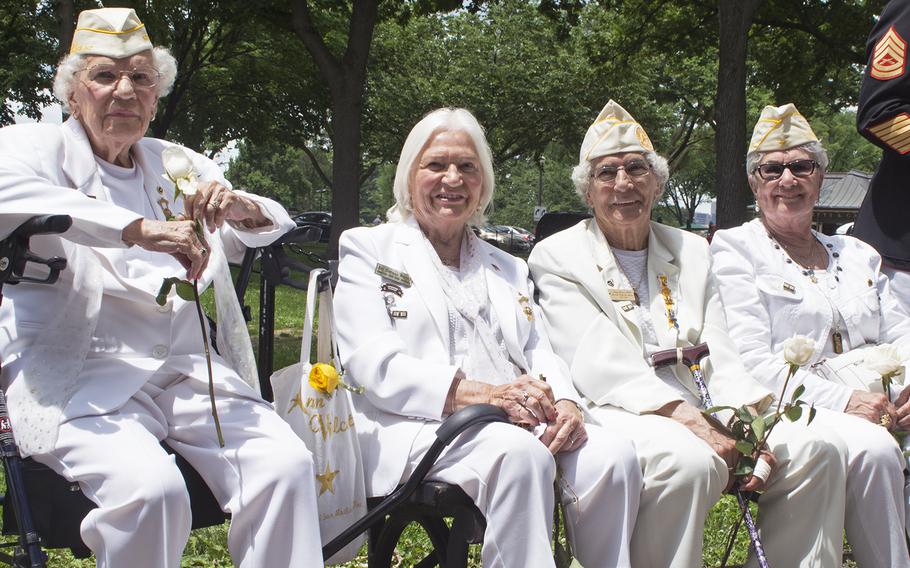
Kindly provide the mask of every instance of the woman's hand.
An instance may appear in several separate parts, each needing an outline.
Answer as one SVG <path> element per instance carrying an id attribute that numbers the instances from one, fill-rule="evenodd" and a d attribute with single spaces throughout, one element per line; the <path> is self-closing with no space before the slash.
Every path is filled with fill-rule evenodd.
<path id="1" fill-rule="evenodd" d="M 750 475 L 743 478 L 740 483 L 738 489 L 742 491 L 764 491 L 767 487 L 767 482 L 771 479 L 778 468 L 778 461 L 772 452 L 765 447 L 759 454 L 759 459 L 765 461 L 770 467 L 770 473 L 768 473 L 767 478 L 763 479 L 754 475 Z"/>
<path id="2" fill-rule="evenodd" d="M 209 232 L 213 232 L 227 221 L 241 223 L 248 228 L 254 228 L 266 226 L 271 224 L 270 219 L 265 216 L 256 202 L 248 198 L 238 194 L 215 182 L 209 182 L 199 183 L 197 192 L 192 198 L 191 212 L 194 219 L 204 220 Z"/>
<path id="3" fill-rule="evenodd" d="M 655 412 L 660 415 L 665 416 L 683 425 L 708 444 L 726 463 L 729 475 L 728 484 L 725 491 L 732 487 L 734 479 L 733 474 L 740 456 L 739 452 L 735 447 L 735 439 L 724 431 L 720 424 L 708 420 L 699 409 L 685 402 L 677 401 L 667 404 Z"/>
<path id="4" fill-rule="evenodd" d="M 504 409 L 512 422 L 520 426 L 534 427 L 541 423 L 548 423 L 554 421 L 557 416 L 554 397 L 551 388 L 546 382 L 534 379 L 527 375 L 522 375 L 510 383 L 494 386 L 490 393 L 488 402 Z"/>
<path id="5" fill-rule="evenodd" d="M 894 404 L 888 401 L 887 397 L 881 393 L 874 393 L 857 390 L 853 392 L 844 410 L 845 414 L 850 414 L 867 420 L 875 424 L 881 425 L 891 430 L 898 426 L 899 418 L 898 412 Z"/>
<path id="6" fill-rule="evenodd" d="M 161 221 L 145 219 L 138 219 L 125 227 L 122 232 L 121 237 L 125 243 L 138 246 L 149 251 L 168 253 L 179 261 L 187 270 L 187 279 L 192 280 L 200 277 L 205 269 L 209 259 L 209 253 L 208 244 L 196 233 L 194 222 L 185 220 L 169 221 Z"/>
<path id="7" fill-rule="evenodd" d="M 897 409 L 897 426 L 894 428 L 899 431 L 910 431 L 910 386 L 905 386 L 898 396 L 894 401 L 894 405 Z"/>
<path id="8" fill-rule="evenodd" d="M 587 440 L 587 436 L 582 413 L 574 402 L 566 399 L 562 399 L 554 403 L 557 415 L 555 420 L 550 421 L 540 439 L 554 455 L 560 452 L 570 452 L 578 448 Z"/>

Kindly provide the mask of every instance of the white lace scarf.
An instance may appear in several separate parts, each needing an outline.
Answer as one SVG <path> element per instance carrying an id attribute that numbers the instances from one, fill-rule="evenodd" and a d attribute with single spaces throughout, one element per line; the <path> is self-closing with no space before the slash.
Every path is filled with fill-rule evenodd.
<path id="1" fill-rule="evenodd" d="M 438 255 L 426 236 L 422 239 L 428 255 L 436 271 L 442 290 L 450 305 L 469 323 L 472 330 L 468 334 L 469 353 L 468 368 L 462 369 L 469 378 L 499 384 L 513 380 L 515 376 L 514 368 L 510 362 L 507 350 L 497 341 L 495 332 L 487 319 L 483 317 L 483 307 L 490 304 L 483 264 L 477 254 L 476 237 L 472 231 L 466 229 L 463 236 L 459 270 L 463 277 L 460 281 L 448 268 L 443 265 Z M 454 332 L 454 326 L 450 323 L 450 334 Z"/>

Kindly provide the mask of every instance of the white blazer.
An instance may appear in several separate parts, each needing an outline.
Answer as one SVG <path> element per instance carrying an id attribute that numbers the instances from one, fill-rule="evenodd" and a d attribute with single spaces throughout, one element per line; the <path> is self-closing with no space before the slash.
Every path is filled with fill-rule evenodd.
<path id="1" fill-rule="evenodd" d="M 369 494 L 386 495 L 401 481 L 412 443 L 423 428 L 436 429 L 443 417 L 443 407 L 458 367 L 450 363 L 450 335 L 447 302 L 430 259 L 421 242 L 423 235 L 412 217 L 404 222 L 352 229 L 341 235 L 339 275 L 334 301 L 340 356 L 349 378 L 366 389 L 362 396 L 355 396 L 355 418 L 362 449 Z M 490 303 L 500 323 L 504 340 L 512 362 L 532 377 L 544 374 L 557 399 L 579 399 L 568 377 L 566 366 L 554 355 L 540 321 L 525 263 L 480 240 L 477 247 L 484 267 Z M 390 269 L 398 273 L 390 278 L 376 273 L 377 267 Z M 523 310 L 527 304 L 534 310 L 530 319 Z M 400 282 L 402 274 L 410 278 L 410 285 Z M 387 306 L 385 295 L 391 296 Z"/>
<path id="2" fill-rule="evenodd" d="M 763 409 L 770 400 L 770 393 L 747 373 L 727 333 L 723 310 L 710 269 L 710 257 L 706 240 L 699 237 L 652 221 L 648 246 L 648 277 L 651 305 L 639 307 L 630 301 L 610 299 L 610 290 L 622 287 L 621 270 L 595 220 L 589 219 L 547 238 L 536 245 L 529 259 L 529 266 L 539 292 L 539 301 L 555 352 L 568 363 L 576 387 L 594 406 L 612 405 L 637 414 L 655 411 L 668 403 L 686 399 L 681 395 L 687 391 L 698 398 L 698 391 L 686 366 L 677 365 L 672 369 L 680 385 L 676 387 L 662 381 L 647 363 L 637 310 L 648 309 L 658 336 L 659 346 L 667 348 L 686 347 L 707 341 L 711 353 L 703 365 L 714 404 L 737 406 L 753 403 Z M 678 330 L 669 325 L 659 280 L 664 275 L 677 309 Z"/>
<path id="3" fill-rule="evenodd" d="M 41 256 L 64 255 L 70 263 L 54 286 L 23 284 L 5 287 L 0 314 L 0 355 L 3 361 L 2 380 L 7 392 L 14 424 L 29 424 L 29 428 L 17 428 L 17 438 L 23 448 L 31 448 L 38 428 L 55 433 L 57 424 L 30 424 L 29 416 L 40 407 L 53 406 L 64 417 L 106 413 L 121 407 L 169 357 L 180 356 L 185 373 L 206 372 L 199 327 L 193 303 L 174 297 L 163 308 L 154 302 L 163 274 L 182 277 L 186 271 L 167 253 L 146 253 L 160 271 L 130 278 L 121 253 L 127 247 L 121 240 L 122 229 L 142 215 L 113 204 L 99 176 L 97 163 L 86 135 L 78 121 L 70 119 L 62 125 L 36 124 L 6 127 L 0 130 L 0 237 L 5 237 L 23 221 L 37 214 L 65 214 L 73 217 L 73 227 L 64 234 L 32 237 L 31 248 Z M 226 225 L 209 239 L 220 239 L 227 257 L 236 258 L 246 246 L 265 246 L 294 226 L 283 207 L 270 200 L 246 194 L 257 202 L 274 224 L 257 230 L 238 230 Z M 166 185 L 160 151 L 171 143 L 146 137 L 133 146 L 132 155 L 142 170 L 147 191 L 155 192 L 157 185 Z M 21 380 L 29 351 L 59 325 L 67 326 L 60 345 L 42 345 L 47 359 L 40 367 L 45 375 Z M 202 180 L 215 180 L 231 188 L 215 163 L 188 149 Z M 233 377 L 224 386 L 244 393 L 250 390 L 215 356 L 216 373 Z M 210 284 L 213 275 L 210 267 L 199 281 L 202 289 Z M 171 206 L 182 211 L 182 200 Z"/>
<path id="4" fill-rule="evenodd" d="M 851 383 L 848 378 L 827 380 L 823 373 L 836 372 L 866 373 L 871 381 L 881 378 L 867 369 L 851 366 L 835 372 L 828 364 L 816 374 L 809 367 L 823 359 L 826 345 L 830 351 L 833 316 L 831 306 L 823 294 L 780 249 L 775 249 L 761 221 L 757 219 L 736 228 L 716 231 L 711 245 L 714 261 L 713 268 L 725 307 L 730 331 L 746 364 L 763 384 L 778 394 L 786 374 L 786 366 L 781 365 L 783 341 L 797 334 L 812 338 L 816 343 L 816 350 L 808 365 L 799 370 L 788 386 L 790 392 L 802 383 L 807 387 L 802 399 L 822 407 L 840 411 L 844 409 L 854 389 L 837 383 Z M 855 238 L 814 233 L 830 254 L 829 261 L 838 275 L 837 288 L 831 292 L 846 325 L 845 333 L 853 349 L 884 342 L 894 343 L 905 349 L 910 346 L 910 318 L 891 292 L 887 278 L 880 273 L 881 259 L 871 246 Z"/>

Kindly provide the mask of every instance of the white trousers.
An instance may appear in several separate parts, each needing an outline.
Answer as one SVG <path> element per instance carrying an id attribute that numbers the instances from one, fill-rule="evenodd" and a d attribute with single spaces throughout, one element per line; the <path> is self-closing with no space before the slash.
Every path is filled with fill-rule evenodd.
<path id="1" fill-rule="evenodd" d="M 837 445 L 847 463 L 845 527 L 848 541 L 851 545 L 857 564 L 863 568 L 910 568 L 910 561 L 905 534 L 904 459 L 897 443 L 886 429 L 861 418 L 820 408 L 810 429 Z"/>
<path id="2" fill-rule="evenodd" d="M 689 568 L 702 565 L 702 549 L 705 519 L 709 510 L 719 499 L 728 480 L 726 464 L 707 444 L 682 425 L 670 419 L 656 415 L 636 415 L 614 407 L 598 407 L 591 412 L 608 430 L 620 432 L 633 439 L 644 477 L 641 501 L 631 544 L 632 563 L 637 568 Z M 767 490 L 760 498 L 759 526 L 763 544 L 771 566 L 816 568 L 841 565 L 844 502 L 845 466 L 837 447 L 799 423 L 791 424 L 784 421 L 776 427 L 768 443 L 779 462 L 779 468 L 769 481 Z M 756 565 L 753 557 L 749 565 Z"/>
<path id="3" fill-rule="evenodd" d="M 551 544 L 555 478 L 557 462 L 543 444 L 530 433 L 509 424 L 493 423 L 466 431 L 454 441 L 439 458 L 427 478 L 457 485 L 469 495 L 486 518 L 486 529 L 481 553 L 484 568 L 506 567 L 529 568 L 554 566 Z M 631 566 L 629 544 L 638 506 L 641 478 L 632 443 L 628 439 L 587 424 L 589 439 L 581 448 L 557 458 L 562 474 L 568 531 L 576 558 L 587 568 Z M 424 429 L 413 445 L 403 480 L 408 476 L 436 438 L 431 429 Z"/>
<path id="4" fill-rule="evenodd" d="M 173 458 L 158 443 L 164 440 L 202 475 L 221 507 L 232 514 L 227 544 L 235 565 L 246 568 L 303 567 L 322 566 L 312 455 L 290 428 L 266 403 L 216 389 L 217 407 L 226 446 L 219 448 L 210 409 L 207 380 L 159 373 L 120 410 L 107 415 L 73 418 L 61 425 L 57 445 L 51 453 L 33 456 L 66 478 L 79 483 L 86 496 L 99 505 L 81 523 L 81 537 L 96 556 L 98 567 L 163 568 L 178 567 L 190 532 L 191 518 L 188 492 Z"/>

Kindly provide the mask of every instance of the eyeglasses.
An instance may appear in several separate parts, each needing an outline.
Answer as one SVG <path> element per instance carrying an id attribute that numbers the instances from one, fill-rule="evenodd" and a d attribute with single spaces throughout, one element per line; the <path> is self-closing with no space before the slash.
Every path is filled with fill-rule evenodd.
<path id="1" fill-rule="evenodd" d="M 635 160 L 627 163 L 622 166 L 603 166 L 593 173 L 592 177 L 600 183 L 604 185 L 610 185 L 614 184 L 619 171 L 623 169 L 630 178 L 636 179 L 640 179 L 650 174 L 651 170 L 650 166 L 646 162 L 639 160 Z"/>
<path id="2" fill-rule="evenodd" d="M 137 67 L 127 70 L 122 70 L 113 65 L 105 64 L 100 64 L 91 67 L 85 70 L 85 77 L 91 82 L 101 86 L 115 86 L 123 76 L 127 76 L 134 87 L 146 89 L 156 86 L 160 78 L 160 74 L 158 70 L 150 66 L 143 66 Z"/>
<path id="3" fill-rule="evenodd" d="M 813 174 L 818 164 L 815 160 L 807 159 L 803 159 L 785 163 L 768 163 L 757 166 L 753 171 L 753 173 L 757 172 L 760 178 L 766 181 L 771 181 L 779 179 L 783 174 L 784 170 L 789 169 L 791 173 L 794 177 L 804 178 Z"/>

